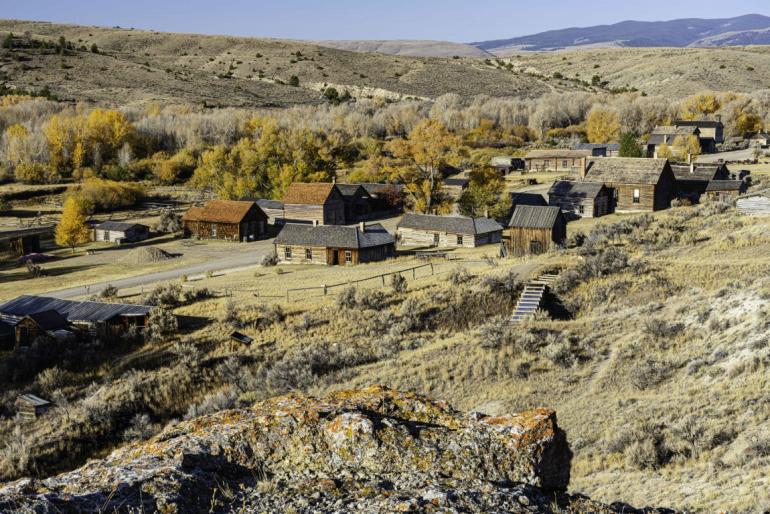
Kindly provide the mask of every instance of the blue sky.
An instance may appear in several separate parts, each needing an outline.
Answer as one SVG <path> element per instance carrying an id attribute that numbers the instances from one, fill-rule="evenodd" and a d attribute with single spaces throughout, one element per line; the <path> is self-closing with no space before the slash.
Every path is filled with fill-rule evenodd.
<path id="1" fill-rule="evenodd" d="M 636 2 L 617 0 L 334 0 L 120 0 L 0 0 L 0 17 L 93 25 L 131 27 L 164 31 L 305 39 L 437 39 L 464 42 L 510 37 L 566 27 L 605 24 L 629 19 L 654 20 L 693 17 L 721 18 L 753 13 L 770 15 L 770 0 L 647 0 Z"/>

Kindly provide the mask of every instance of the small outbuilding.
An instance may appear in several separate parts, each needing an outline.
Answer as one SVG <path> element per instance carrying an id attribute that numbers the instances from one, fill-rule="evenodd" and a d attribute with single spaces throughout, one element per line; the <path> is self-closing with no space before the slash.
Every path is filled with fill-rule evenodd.
<path id="1" fill-rule="evenodd" d="M 756 216 L 765 216 L 770 215 L 770 189 L 765 189 L 765 190 L 754 192 L 740 196 L 736 200 L 736 207 L 739 213 L 743 215 Z"/>
<path id="2" fill-rule="evenodd" d="M 17 399 L 15 403 L 18 415 L 25 418 L 34 419 L 44 414 L 52 407 L 52 403 L 37 396 L 32 394 L 22 394 Z"/>
<path id="3" fill-rule="evenodd" d="M 572 150 L 587 150 L 592 152 L 592 156 L 597 157 L 618 157 L 620 152 L 620 147 L 619 143 L 578 143 L 572 146 Z"/>
<path id="4" fill-rule="evenodd" d="M 553 184 L 548 193 L 549 197 L 549 205 L 559 207 L 564 214 L 568 216 L 591 218 L 604 216 L 608 213 L 609 195 L 607 190 L 602 183 L 574 181 L 558 181 Z"/>
<path id="5" fill-rule="evenodd" d="M 266 235 L 267 216 L 254 201 L 210 200 L 202 207 L 191 207 L 182 218 L 185 237 L 192 237 L 200 239 L 213 239 L 235 241 L 250 241 L 258 239 Z"/>
<path id="6" fill-rule="evenodd" d="M 148 226 L 142 224 L 136 223 L 112 221 L 106 221 L 99 224 L 94 227 L 94 241 L 112 242 L 118 244 L 138 242 L 149 238 L 150 230 Z"/>
<path id="7" fill-rule="evenodd" d="M 745 182 L 741 180 L 712 180 L 707 185 L 705 194 L 710 200 L 732 201 L 746 192 L 747 186 Z"/>
<path id="8" fill-rule="evenodd" d="M 336 184 L 337 188 L 341 193 L 343 197 L 345 205 L 345 220 L 347 224 L 352 224 L 361 221 L 366 220 L 372 211 L 371 201 L 373 200 L 367 190 L 361 184 Z"/>
<path id="9" fill-rule="evenodd" d="M 748 138 L 750 145 L 757 147 L 763 148 L 767 148 L 770 144 L 770 134 L 766 132 L 757 132 Z"/>
<path id="10" fill-rule="evenodd" d="M 566 239 L 566 230 L 567 222 L 559 207 L 553 206 L 529 206 L 521 205 L 516 208 L 506 230 L 506 242 L 510 254 L 514 256 L 533 255 L 544 253 L 557 246 L 562 246 Z"/>
<path id="11" fill-rule="evenodd" d="M 284 226 L 274 242 L 276 254 L 280 262 L 285 263 L 332 265 L 351 265 L 384 260 L 395 256 L 395 238 L 379 223 L 369 224 L 363 222 L 356 226 L 314 225 L 288 223 Z"/>
<path id="12" fill-rule="evenodd" d="M 41 241 L 53 239 L 55 228 L 53 225 L 44 226 L 26 227 L 0 231 L 0 256 L 13 257 L 19 257 L 31 253 L 35 253 L 41 251 Z"/>
<path id="13" fill-rule="evenodd" d="M 344 196 L 336 185 L 332 183 L 306 183 L 294 182 L 288 188 L 283 198 L 285 223 L 303 223 L 323 225 L 346 225 L 346 206 Z"/>
<path id="14" fill-rule="evenodd" d="M 671 164 L 671 168 L 677 181 L 676 196 L 689 198 L 695 202 L 705 193 L 709 183 L 716 180 L 721 181 L 730 179 L 730 171 L 724 163 L 692 163 L 688 164 Z"/>
<path id="15" fill-rule="evenodd" d="M 495 156 L 490 161 L 490 166 L 495 168 L 503 176 L 507 175 L 516 170 L 523 170 L 525 166 L 525 162 L 522 158 L 507 156 Z"/>
<path id="16" fill-rule="evenodd" d="M 397 235 L 401 246 L 453 248 L 473 248 L 481 245 L 499 243 L 502 237 L 503 227 L 494 220 L 483 217 L 475 218 L 451 216 L 442 216 L 408 213 L 402 218 L 397 227 Z"/>

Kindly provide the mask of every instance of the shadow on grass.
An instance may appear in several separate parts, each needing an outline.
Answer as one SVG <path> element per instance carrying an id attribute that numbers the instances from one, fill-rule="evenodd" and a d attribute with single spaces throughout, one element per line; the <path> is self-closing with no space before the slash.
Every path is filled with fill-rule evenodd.
<path id="1" fill-rule="evenodd" d="M 79 266 L 66 266 L 54 268 L 47 268 L 43 267 L 43 274 L 39 278 L 63 276 L 68 274 L 87 270 L 96 267 L 96 265 L 83 265 Z M 26 280 L 32 278 L 26 268 L 18 268 L 18 271 L 0 275 L 0 283 L 6 283 Z"/>

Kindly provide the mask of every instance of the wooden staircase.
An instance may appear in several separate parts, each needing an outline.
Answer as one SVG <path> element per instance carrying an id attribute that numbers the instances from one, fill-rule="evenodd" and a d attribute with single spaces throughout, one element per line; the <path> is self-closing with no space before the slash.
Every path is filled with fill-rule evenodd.
<path id="1" fill-rule="evenodd" d="M 533 316 L 542 305 L 545 294 L 548 288 L 558 277 L 556 274 L 543 274 L 538 278 L 525 284 L 524 289 L 518 301 L 511 320 L 512 322 L 516 323 L 520 322 L 527 317 Z"/>

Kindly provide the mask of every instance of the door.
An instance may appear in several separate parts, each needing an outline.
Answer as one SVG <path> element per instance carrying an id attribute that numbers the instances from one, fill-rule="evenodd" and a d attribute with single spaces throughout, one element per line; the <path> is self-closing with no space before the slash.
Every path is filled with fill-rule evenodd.
<path id="1" fill-rule="evenodd" d="M 339 264 L 338 251 L 334 249 L 333 249 L 331 250 L 330 250 L 332 258 L 331 260 L 332 260 L 331 264 L 333 265 L 337 265 Z"/>
<path id="2" fill-rule="evenodd" d="M 433 246 L 439 246 L 440 239 L 440 235 L 438 233 L 434 233 L 433 236 Z"/>
<path id="3" fill-rule="evenodd" d="M 541 241 L 533 240 L 531 241 L 530 242 L 530 254 L 539 254 L 543 253 L 543 246 Z"/>

